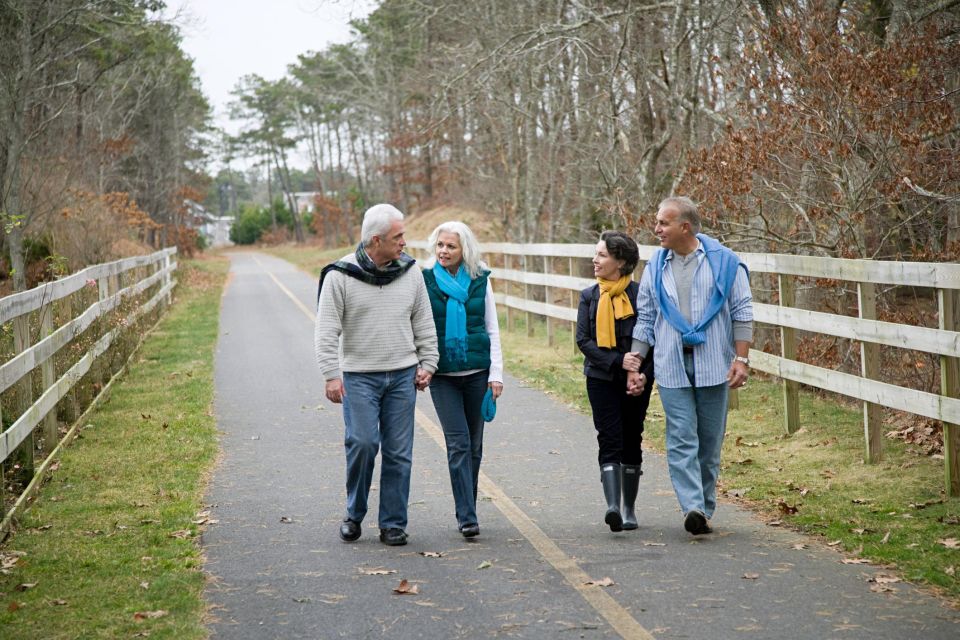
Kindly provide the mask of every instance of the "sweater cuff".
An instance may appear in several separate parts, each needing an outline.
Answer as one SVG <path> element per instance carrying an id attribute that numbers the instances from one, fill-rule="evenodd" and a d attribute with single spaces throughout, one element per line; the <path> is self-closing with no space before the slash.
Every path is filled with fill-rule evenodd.
<path id="1" fill-rule="evenodd" d="M 336 379 L 342 379 L 342 373 L 339 368 L 335 368 L 323 372 L 324 380 L 328 381 Z"/>
<path id="2" fill-rule="evenodd" d="M 418 367 L 431 374 L 432 376 L 436 372 L 437 368 L 436 366 L 426 364 L 422 363 L 418 363 Z"/>
<path id="3" fill-rule="evenodd" d="M 753 325 L 753 321 L 733 321 L 733 337 L 735 342 L 739 342 L 743 341 L 752 343 Z"/>
<path id="4" fill-rule="evenodd" d="M 637 340 L 635 337 L 632 341 L 631 351 L 638 353 L 641 359 L 645 358 L 650 349 L 650 345 L 648 343 Z"/>

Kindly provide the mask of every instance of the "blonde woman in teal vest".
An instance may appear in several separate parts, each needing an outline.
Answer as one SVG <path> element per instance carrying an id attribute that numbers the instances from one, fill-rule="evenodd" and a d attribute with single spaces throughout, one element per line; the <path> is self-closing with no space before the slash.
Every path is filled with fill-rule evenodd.
<path id="1" fill-rule="evenodd" d="M 438 336 L 440 351 L 439 365 L 430 385 L 431 397 L 444 432 L 450 477 L 459 531 L 464 537 L 471 538 L 480 534 L 476 507 L 478 479 L 482 456 L 484 423 L 493 419 L 496 400 L 503 391 L 503 364 L 496 308 L 488 270 L 480 259 L 479 245 L 470 228 L 458 220 L 440 224 L 430 235 L 429 244 L 434 252 L 434 258 L 428 262 L 424 275 Z"/>

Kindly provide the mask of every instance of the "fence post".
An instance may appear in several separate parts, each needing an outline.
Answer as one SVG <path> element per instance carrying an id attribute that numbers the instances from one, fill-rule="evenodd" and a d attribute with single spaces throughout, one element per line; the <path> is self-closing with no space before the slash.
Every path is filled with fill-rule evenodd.
<path id="1" fill-rule="evenodd" d="M 554 337 L 553 319 L 548 313 L 545 317 L 547 340 L 549 346 L 553 347 L 555 342 Z M 551 274 L 550 256 L 545 255 L 543 258 L 543 271 L 545 276 Z M 544 285 L 544 298 L 545 304 L 549 305 L 552 301 L 551 290 L 550 286 Z"/>
<path id="2" fill-rule="evenodd" d="M 171 262 L 169 249 L 166 249 L 159 267 L 164 270 L 164 275 L 162 279 L 163 285 L 165 288 L 171 281 L 170 269 Z M 165 303 L 168 307 L 172 302 L 172 292 L 168 291 L 165 297 Z"/>
<path id="3" fill-rule="evenodd" d="M 19 465 L 19 471 L 15 474 L 18 480 L 25 485 L 31 480 L 34 474 L 34 434 L 33 430 L 16 449 L 11 458 L 15 465 Z M 26 412 L 33 405 L 32 371 L 26 375 L 16 384 L 14 393 L 15 403 L 14 421 Z M 13 318 L 14 342 L 14 350 L 18 355 L 31 346 L 29 313 Z"/>
<path id="4" fill-rule="evenodd" d="M 530 295 L 530 286 L 526 281 L 529 270 L 528 267 L 528 257 L 525 253 L 522 257 L 522 266 L 524 281 L 523 287 L 525 303 L 529 306 L 526 307 L 529 309 Z M 528 309 L 525 313 L 525 320 L 527 337 L 533 337 L 534 333 L 532 321 L 532 314 Z"/>
<path id="5" fill-rule="evenodd" d="M 782 383 L 782 392 L 784 403 L 784 425 L 786 433 L 791 434 L 796 432 L 800 428 L 799 405 L 799 382 L 784 379 Z M 779 303 L 781 307 L 796 307 L 795 277 L 778 273 Z M 781 356 L 785 359 L 796 360 L 797 355 L 796 332 L 794 328 L 781 326 L 780 330 L 781 346 Z"/>
<path id="6" fill-rule="evenodd" d="M 44 418 L 44 448 L 46 452 L 50 452 L 55 448 L 58 441 L 58 423 L 55 410 L 51 410 Z M 52 302 L 41 307 L 39 312 L 41 320 L 40 326 L 41 340 L 52 334 L 54 322 L 53 323 L 54 303 Z M 41 366 L 42 385 L 44 390 L 49 389 L 56 381 L 54 358 L 50 356 Z"/>
<path id="7" fill-rule="evenodd" d="M 579 355 L 580 351 L 577 343 L 576 330 L 576 323 L 574 320 L 571 324 L 571 331 L 572 349 L 574 355 Z M 579 303 L 578 291 L 570 290 L 570 304 L 573 309 L 578 309 Z M 570 276 L 575 276 L 575 258 L 571 255 L 568 259 L 568 271 Z"/>
<path id="8" fill-rule="evenodd" d="M 882 458 L 882 406 L 864 400 L 863 407 L 865 443 L 865 461 L 869 463 L 879 462 Z M 861 341 L 861 374 L 863 378 L 879 380 L 880 362 L 880 348 L 878 344 Z M 874 283 L 857 282 L 859 315 L 861 319 L 876 320 L 876 291 Z"/>
<path id="9" fill-rule="evenodd" d="M 514 321 L 513 306 L 507 300 L 506 304 L 506 316 L 507 330 L 512 332 Z M 514 257 L 505 253 L 503 255 L 503 265 L 513 271 L 514 263 Z M 515 286 L 516 286 L 512 279 L 506 281 L 505 291 L 508 297 L 512 295 Z"/>
<path id="10" fill-rule="evenodd" d="M 960 496 L 960 425 L 943 422 L 943 433 L 945 469 L 945 487 L 947 495 L 953 497 Z M 960 291 L 948 289 L 938 289 L 939 329 L 950 331 L 960 331 Z M 941 379 L 941 395 L 952 398 L 960 398 L 960 358 L 940 355 Z"/>

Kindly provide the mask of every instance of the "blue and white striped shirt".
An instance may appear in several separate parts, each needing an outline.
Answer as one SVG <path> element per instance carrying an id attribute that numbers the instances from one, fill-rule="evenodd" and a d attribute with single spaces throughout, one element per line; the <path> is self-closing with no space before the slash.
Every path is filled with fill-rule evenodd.
<path id="1" fill-rule="evenodd" d="M 752 298 L 748 278 L 744 270 L 738 268 L 734 284 L 724 306 L 705 329 L 706 341 L 694 347 L 695 382 L 697 387 L 713 386 L 726 383 L 729 370 L 735 356 L 733 332 L 733 321 L 753 321 Z M 660 310 L 653 284 L 654 261 L 650 260 L 644 270 L 640 283 L 637 299 L 637 320 L 633 335 L 634 339 L 655 347 L 654 368 L 657 384 L 666 388 L 691 387 L 690 382 L 685 372 L 680 332 L 670 325 Z M 702 247 L 699 243 L 695 253 L 698 264 L 691 289 L 690 309 L 692 325 L 701 317 L 708 305 L 715 286 L 715 279 Z M 672 269 L 673 251 L 669 251 L 664 263 L 662 281 L 666 295 L 680 308 L 676 282 Z"/>

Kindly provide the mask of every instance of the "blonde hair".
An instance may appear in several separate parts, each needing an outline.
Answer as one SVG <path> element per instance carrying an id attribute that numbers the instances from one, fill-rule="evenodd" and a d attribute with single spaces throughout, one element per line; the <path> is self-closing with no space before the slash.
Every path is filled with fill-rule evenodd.
<path id="1" fill-rule="evenodd" d="M 479 244 L 474 234 L 467 225 L 459 221 L 448 221 L 442 223 L 433 230 L 428 239 L 428 245 L 434 254 L 427 264 L 427 268 L 432 268 L 436 261 L 436 244 L 441 233 L 454 233 L 459 237 L 462 250 L 462 260 L 465 268 L 472 279 L 476 278 L 480 273 L 482 269 L 486 269 L 486 265 L 482 262 Z"/>

